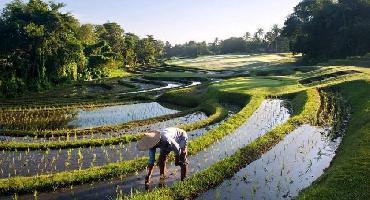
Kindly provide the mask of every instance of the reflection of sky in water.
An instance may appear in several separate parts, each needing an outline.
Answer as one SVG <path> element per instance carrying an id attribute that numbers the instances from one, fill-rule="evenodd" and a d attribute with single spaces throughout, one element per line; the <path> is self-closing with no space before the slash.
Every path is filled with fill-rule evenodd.
<path id="1" fill-rule="evenodd" d="M 52 173 L 69 170 L 84 169 L 91 167 L 92 165 L 99 166 L 114 162 L 117 162 L 125 160 L 131 160 L 143 156 L 147 156 L 148 152 L 139 152 L 136 147 L 136 142 L 130 142 L 132 143 L 125 144 L 111 145 L 99 147 L 76 148 L 68 149 L 57 149 L 45 151 L 41 150 L 32 150 L 28 152 L 22 151 L 0 151 L 0 178 L 4 178 L 16 176 L 32 176 L 38 174 Z M 196 112 L 182 117 L 177 118 L 141 127 L 136 131 L 157 130 L 171 126 L 177 126 L 183 124 L 191 123 L 208 118 L 203 112 Z M 205 129 L 200 129 L 189 132 L 188 134 L 192 134 L 195 132 L 205 131 Z M 99 138 L 115 136 L 101 134 Z M 79 161 L 79 152 L 80 152 L 83 159 Z M 32 138 L 28 139 L 32 142 Z M 39 142 L 41 140 L 35 140 Z"/>
<path id="2" fill-rule="evenodd" d="M 77 114 L 74 120 L 69 122 L 67 125 L 69 127 L 75 127 L 84 129 L 88 128 L 92 128 L 107 125 L 115 125 L 127 122 L 138 120 L 142 120 L 164 115 L 177 113 L 178 111 L 166 108 L 155 102 L 150 103 L 143 103 L 128 105 L 122 105 L 106 107 L 92 110 L 78 110 Z"/>
<path id="3" fill-rule="evenodd" d="M 253 162 L 233 176 L 230 180 L 226 180 L 219 186 L 201 195 L 198 199 L 286 199 L 290 199 L 298 195 L 299 191 L 309 186 L 315 180 L 322 175 L 324 169 L 328 167 L 342 138 L 331 141 L 324 133 L 328 130 L 308 125 L 303 125 L 285 137 L 285 139 L 264 155 L 259 159 Z"/>
<path id="4" fill-rule="evenodd" d="M 233 133 L 216 142 L 212 145 L 196 154 L 189 157 L 189 176 L 210 166 L 220 160 L 234 153 L 239 149 L 278 125 L 285 122 L 290 117 L 288 109 L 283 107 L 283 101 L 279 100 L 265 100 L 249 119 Z M 108 197 L 114 198 L 117 184 L 124 194 L 129 194 L 133 190 L 142 190 L 146 173 L 145 170 L 136 175 L 127 177 L 122 181 L 105 181 L 92 185 L 78 186 L 74 187 L 73 191 L 52 194 L 54 199 L 71 199 L 75 198 L 84 199 L 104 199 Z M 168 163 L 167 170 L 167 176 L 166 183 L 169 185 L 179 180 L 179 167 L 175 167 L 173 163 Z M 159 171 L 157 167 L 153 174 L 152 181 L 154 187 L 159 181 Z M 193 131 L 188 134 L 193 135 L 191 138 L 201 135 L 203 135 L 206 129 Z M 44 194 L 42 199 L 46 199 L 50 197 L 48 194 Z"/>
<path id="5" fill-rule="evenodd" d="M 166 89 L 177 88 L 182 86 L 185 88 L 194 86 L 199 85 L 202 83 L 200 82 L 192 82 L 191 84 L 183 86 L 183 85 L 179 83 L 171 82 L 163 82 L 168 84 L 165 86 L 154 88 L 147 88 L 149 89 L 142 88 L 143 90 L 136 91 L 123 93 L 121 94 L 134 94 L 150 92 L 157 91 L 165 90 Z"/>
<path id="6" fill-rule="evenodd" d="M 283 107 L 283 100 L 265 100 L 261 105 L 252 115 L 246 122 L 231 134 L 224 137 L 223 139 L 216 142 L 204 150 L 189 158 L 189 159 L 192 164 L 191 168 L 189 169 L 189 173 L 192 174 L 204 169 L 210 166 L 216 162 L 234 154 L 238 149 L 243 147 L 266 133 L 274 127 L 285 122 L 290 116 L 288 108 Z"/>

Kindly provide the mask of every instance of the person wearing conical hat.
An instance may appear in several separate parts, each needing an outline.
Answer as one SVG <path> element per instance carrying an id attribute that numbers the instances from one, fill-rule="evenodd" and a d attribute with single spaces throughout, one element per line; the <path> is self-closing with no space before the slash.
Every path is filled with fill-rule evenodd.
<path id="1" fill-rule="evenodd" d="M 156 149 L 158 148 L 160 149 L 160 153 L 158 161 L 158 165 L 160 169 L 160 178 L 163 182 L 165 175 L 166 162 L 170 152 L 173 151 L 175 154 L 175 165 L 181 167 L 181 180 L 184 180 L 186 178 L 188 162 L 187 159 L 187 145 L 188 137 L 186 131 L 178 128 L 170 127 L 172 128 L 167 128 L 160 131 L 154 131 L 147 133 L 145 133 L 143 138 L 138 142 L 138 149 L 141 151 L 149 151 L 148 173 L 145 179 L 145 183 L 146 189 L 150 184 L 150 179 L 153 171 L 155 160 Z"/>

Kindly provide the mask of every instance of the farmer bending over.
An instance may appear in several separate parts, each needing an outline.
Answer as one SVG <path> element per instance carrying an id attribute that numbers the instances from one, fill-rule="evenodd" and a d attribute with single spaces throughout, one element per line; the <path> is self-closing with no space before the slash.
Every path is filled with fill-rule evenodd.
<path id="1" fill-rule="evenodd" d="M 156 149 L 159 148 L 160 152 L 158 163 L 160 170 L 160 181 L 164 181 L 165 175 L 166 162 L 169 154 L 173 150 L 175 154 L 175 166 L 181 166 L 181 180 L 184 180 L 186 178 L 187 170 L 187 142 L 188 138 L 187 134 L 184 130 L 177 128 L 167 128 L 161 131 L 154 131 L 146 134 L 138 143 L 138 150 L 143 151 L 149 150 L 149 154 L 148 173 L 145 179 L 145 186 L 148 187 L 150 183 L 150 180 L 154 166 L 155 160 Z"/>

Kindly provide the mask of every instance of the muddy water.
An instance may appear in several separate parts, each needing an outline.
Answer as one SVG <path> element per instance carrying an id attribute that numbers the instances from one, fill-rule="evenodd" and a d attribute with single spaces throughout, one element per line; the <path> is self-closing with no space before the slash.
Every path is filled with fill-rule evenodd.
<path id="1" fill-rule="evenodd" d="M 152 102 L 150 103 L 143 103 L 127 105 L 123 105 L 106 107 L 92 110 L 78 110 L 77 114 L 74 120 L 70 121 L 67 125 L 69 127 L 84 129 L 97 127 L 107 125 L 116 125 L 130 121 L 141 120 L 147 119 L 163 115 L 172 114 L 179 112 L 178 111 L 166 108 L 156 102 Z"/>
<path id="2" fill-rule="evenodd" d="M 3 178 L 17 176 L 30 176 L 38 174 L 52 173 L 69 170 L 84 169 L 93 166 L 99 166 L 114 162 L 118 162 L 126 160 L 131 160 L 141 156 L 146 156 L 148 152 L 139 152 L 136 148 L 136 142 L 131 142 L 133 143 L 98 147 L 84 148 L 79 148 L 56 150 L 42 151 L 38 150 L 26 151 L 0 151 L 0 178 Z M 143 132 L 149 130 L 159 130 L 166 127 L 177 126 L 182 124 L 191 123 L 208 118 L 203 112 L 196 112 L 182 117 L 137 128 L 136 132 Z M 201 129 L 190 132 L 189 135 L 202 135 L 208 128 L 206 127 Z M 102 135 L 102 137 L 107 137 L 107 135 Z M 113 135 L 108 136 L 112 137 Z"/>
<path id="3" fill-rule="evenodd" d="M 85 135 L 75 136 L 71 135 L 69 139 L 72 141 L 82 139 L 105 138 L 116 137 L 125 134 L 129 133 L 133 133 L 133 134 L 147 131 L 161 129 L 166 127 L 177 126 L 191 123 L 206 119 L 207 115 L 202 112 L 194 112 L 196 113 L 189 114 L 182 117 L 179 117 L 147 125 L 125 129 L 115 132 L 101 133 Z M 33 143 L 37 142 L 60 141 L 65 141 L 68 139 L 65 137 L 43 138 L 21 137 L 0 136 L 0 141 L 9 141 L 26 142 Z"/>
<path id="4" fill-rule="evenodd" d="M 290 117 L 288 109 L 283 107 L 283 101 L 279 100 L 265 100 L 258 110 L 240 127 L 233 133 L 206 149 L 193 156 L 189 156 L 189 176 L 208 167 L 218 161 L 236 152 L 239 148 L 243 147 L 252 141 L 278 125 L 283 123 Z M 70 190 L 63 190 L 51 193 L 46 193 L 40 194 L 39 199 L 108 199 L 115 198 L 117 188 L 123 191 L 124 194 L 128 194 L 132 191 L 145 189 L 143 183 L 146 172 L 142 171 L 136 175 L 125 178 L 123 181 L 117 180 L 106 181 L 93 184 L 77 186 Z M 167 185 L 170 185 L 174 182 L 179 180 L 179 169 L 170 162 L 167 169 Z M 153 186 L 159 182 L 159 172 L 156 170 L 152 178 Z"/>
<path id="5" fill-rule="evenodd" d="M 229 180 L 225 180 L 221 185 L 214 189 L 208 191 L 197 198 L 200 199 L 291 199 L 297 196 L 300 191 L 308 186 L 315 180 L 322 175 L 324 170 L 328 167 L 335 154 L 335 152 L 341 141 L 341 137 L 332 141 L 328 136 L 328 130 L 308 125 L 303 125 L 285 137 L 285 139 L 260 158 L 241 170 Z"/>

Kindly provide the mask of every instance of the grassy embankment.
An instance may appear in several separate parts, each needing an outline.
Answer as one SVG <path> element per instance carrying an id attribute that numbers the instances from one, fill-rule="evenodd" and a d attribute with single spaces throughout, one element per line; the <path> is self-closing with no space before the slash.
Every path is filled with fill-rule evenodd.
<path id="1" fill-rule="evenodd" d="M 283 139 L 285 135 L 289 133 L 302 124 L 307 123 L 315 124 L 318 111 L 320 107 L 320 96 L 317 90 L 309 90 L 298 93 L 292 100 L 293 107 L 297 109 L 292 118 L 291 118 L 285 123 L 277 127 L 263 136 L 257 139 L 245 147 L 238 150 L 235 154 L 216 163 L 204 170 L 195 174 L 184 181 L 176 183 L 172 186 L 168 188 L 157 189 L 153 192 L 136 194 L 132 199 L 186 199 L 194 197 L 198 194 L 223 182 L 227 178 L 231 176 L 244 166 L 259 158 L 262 154 L 266 152 Z"/>
<path id="2" fill-rule="evenodd" d="M 242 78 L 233 79 L 222 83 L 215 84 L 207 94 L 211 94 L 214 87 L 219 95 L 230 93 L 249 96 L 250 100 L 248 106 L 225 122 L 219 127 L 210 131 L 203 136 L 194 140 L 189 144 L 191 154 L 196 154 L 198 151 L 207 147 L 201 144 L 210 144 L 222 138 L 225 134 L 229 134 L 239 126 L 238 124 L 244 121 L 258 106 L 265 96 L 276 96 L 285 92 L 295 93 L 310 88 L 331 86 L 346 81 L 351 81 L 361 79 L 369 75 L 367 73 L 358 75 L 335 78 L 328 80 L 320 81 L 307 87 L 297 84 L 297 80 L 303 77 L 307 78 L 306 74 L 301 76 L 296 75 L 288 77 Z M 220 173 L 222 177 L 216 176 L 210 176 L 215 169 L 221 172 L 225 172 L 225 176 L 231 176 L 238 168 L 241 162 L 250 162 L 254 159 L 256 159 L 263 153 L 268 150 L 269 145 L 273 146 L 276 142 L 280 141 L 290 128 L 294 129 L 295 125 L 299 125 L 299 121 L 305 119 L 298 117 L 305 113 L 301 108 L 302 112 L 288 121 L 293 123 L 289 125 L 284 124 L 279 131 L 280 126 L 241 150 L 235 155 L 217 163 L 209 169 L 200 172 L 197 176 L 193 176 L 185 182 L 175 184 L 173 187 L 159 190 L 154 193 L 144 194 L 139 195 L 138 197 L 159 197 L 158 194 L 167 195 L 169 191 L 179 192 L 180 196 L 186 197 L 193 196 L 209 187 L 209 184 L 217 184 L 224 179 L 223 173 Z M 139 159 L 80 171 L 64 172 L 51 175 L 44 175 L 36 177 L 19 177 L 11 179 L 4 179 L 0 180 L 0 188 L 1 193 L 27 192 L 32 192 L 36 190 L 50 190 L 58 185 L 61 187 L 116 177 L 123 177 L 128 174 L 145 168 L 147 158 L 141 158 Z M 293 107 L 300 108 L 304 99 L 310 99 L 309 96 L 316 96 L 318 95 L 308 95 L 306 98 L 303 91 L 293 101 Z M 317 102 L 309 104 L 309 100 L 305 105 L 304 110 L 316 110 L 308 108 L 319 105 Z M 242 156 L 247 153 L 253 156 L 247 159 Z M 308 119 L 315 119 L 317 115 L 311 115 Z M 317 72 L 313 72 L 310 76 L 317 76 Z M 230 100 L 236 100 L 240 98 L 233 98 Z M 241 161 L 239 164 L 234 159 Z M 310 90 L 312 94 L 316 90 Z M 334 67 L 336 71 L 339 68 Z M 228 167 L 232 167 L 230 171 Z M 204 182 L 201 181 L 205 177 Z"/>
<path id="3" fill-rule="evenodd" d="M 298 81 L 299 79 L 312 78 L 314 81 L 305 87 L 297 83 L 294 85 L 289 85 L 285 87 L 286 91 L 297 91 L 307 88 L 326 88 L 335 87 L 339 84 L 344 96 L 348 97 L 351 105 L 355 107 L 353 116 L 348 129 L 347 135 L 352 132 L 351 136 L 346 136 L 337 157 L 328 171 L 322 178 L 309 189 L 300 196 L 300 198 L 307 199 L 368 199 L 370 190 L 368 181 L 369 179 L 369 135 L 369 93 L 370 95 L 369 83 L 363 84 L 358 84 L 356 80 L 368 79 L 370 73 L 368 69 L 356 67 L 323 67 L 306 74 L 290 76 L 294 80 Z M 173 187 L 156 190 L 151 193 L 141 193 L 134 196 L 134 199 L 186 199 L 194 197 L 199 193 L 208 189 L 218 184 L 228 177 L 232 176 L 235 172 L 239 170 L 241 163 L 245 165 L 256 159 L 266 151 L 266 148 L 272 147 L 288 133 L 300 124 L 310 122 L 315 124 L 319 113 L 320 95 L 313 95 L 312 90 L 305 108 L 300 114 L 295 116 L 286 123 L 282 125 L 255 141 L 232 156 L 225 159 L 215 164 L 209 168 L 192 176 L 185 181 L 177 183 Z M 299 106 L 305 97 L 302 93 L 295 97 L 292 103 L 296 111 L 303 106 Z M 310 103 L 310 96 L 316 96 L 312 102 Z M 356 71 L 356 73 L 343 73 L 351 70 Z M 358 87 L 362 87 L 355 92 L 353 92 Z M 348 187 L 342 183 L 348 183 Z M 253 81 L 250 85 L 254 86 Z"/>
<path id="4" fill-rule="evenodd" d="M 31 193 L 37 190 L 38 191 L 52 190 L 59 187 L 63 187 L 96 181 L 109 179 L 110 178 L 119 177 L 124 178 L 126 175 L 145 169 L 148 160 L 147 156 L 129 161 L 125 161 L 118 163 L 114 163 L 99 167 L 93 167 L 88 169 L 82 170 L 67 171 L 53 174 L 35 176 L 31 177 L 17 177 L 2 179 L 0 179 L 0 194 L 25 193 Z M 262 101 L 263 97 L 249 99 L 247 95 L 243 95 L 244 103 L 249 100 L 248 105 L 238 113 L 230 118 L 224 123 L 217 128 L 210 131 L 204 135 L 189 142 L 189 154 L 192 155 L 197 153 L 197 152 L 210 145 L 224 136 L 231 133 L 245 121 L 258 107 Z M 234 97 L 231 93 L 226 96 L 229 98 L 238 98 L 234 100 L 239 103 L 241 100 L 239 94 Z M 207 94 L 201 98 L 196 98 L 205 103 L 204 98 L 211 94 Z M 214 103 L 216 103 L 222 100 L 215 100 Z M 213 97 L 216 99 L 219 97 L 215 96 Z M 216 92 L 212 94 L 216 96 Z"/>
<path id="5" fill-rule="evenodd" d="M 326 170 L 325 174 L 316 181 L 312 186 L 300 193 L 299 199 L 370 199 L 370 125 L 370 81 L 356 81 L 354 82 L 344 83 L 333 87 L 334 89 L 339 90 L 348 101 L 352 114 L 342 143 L 338 150 L 337 154 L 332 162 L 330 167 Z"/>
<path id="6" fill-rule="evenodd" d="M 203 102 L 200 97 L 194 97 L 183 102 L 184 98 L 170 98 L 174 100 L 170 103 L 179 104 L 183 106 L 195 107 L 186 111 L 175 114 L 167 115 L 146 120 L 141 120 L 113 126 L 105 126 L 91 129 L 81 130 L 59 130 L 35 131 L 14 130 L 12 131 L 1 131 L 2 135 L 17 136 L 48 137 L 57 137 L 62 136 L 71 137 L 79 135 L 84 135 L 117 131 L 123 129 L 128 129 L 171 119 L 176 117 L 180 117 L 198 111 L 203 111 L 210 116 L 206 119 L 191 123 L 179 127 L 187 131 L 191 131 L 220 121 L 225 118 L 227 114 L 227 110 L 216 101 L 211 98 L 210 100 Z M 37 150 L 73 148 L 84 147 L 111 145 L 122 143 L 126 143 L 140 139 L 143 135 L 130 133 L 120 136 L 102 139 L 98 138 L 61 141 L 39 142 L 32 143 L 26 142 L 4 142 L 0 144 L 0 149 L 13 150 Z M 186 91 L 182 90 L 176 93 L 179 96 Z M 191 90 L 190 88 L 185 90 Z"/>

